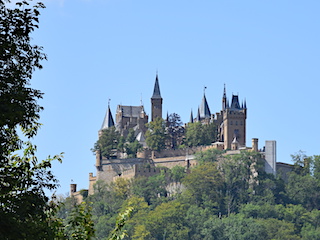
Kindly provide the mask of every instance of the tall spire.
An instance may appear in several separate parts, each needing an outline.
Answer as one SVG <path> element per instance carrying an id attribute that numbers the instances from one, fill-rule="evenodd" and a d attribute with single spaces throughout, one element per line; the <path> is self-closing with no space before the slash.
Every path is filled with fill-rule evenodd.
<path id="1" fill-rule="evenodd" d="M 160 90 L 158 77 L 158 73 L 157 72 L 155 82 L 153 94 L 151 98 L 151 121 L 153 121 L 157 118 L 159 117 L 162 118 L 162 104 L 163 100 L 161 96 Z"/>
<path id="2" fill-rule="evenodd" d="M 211 116 L 210 110 L 206 99 L 205 92 L 204 93 L 204 94 L 200 108 L 200 118 L 210 118 Z"/>
<path id="3" fill-rule="evenodd" d="M 190 123 L 193 123 L 194 122 L 192 109 L 191 110 L 190 119 Z"/>
<path id="4" fill-rule="evenodd" d="M 157 72 L 156 77 L 154 88 L 152 99 L 160 99 L 161 97 L 160 89 L 159 84 L 158 78 L 158 74 Z"/>
<path id="5" fill-rule="evenodd" d="M 226 84 L 224 84 L 224 89 L 222 101 L 222 110 L 225 110 L 227 108 L 227 104 L 226 89 Z"/>
<path id="6" fill-rule="evenodd" d="M 105 116 L 101 129 L 101 130 L 112 127 L 113 125 L 114 127 L 114 122 L 110 108 L 110 98 L 108 101 L 108 109 Z"/>
<path id="7" fill-rule="evenodd" d="M 197 120 L 197 122 L 200 122 L 201 120 L 199 107 L 198 107 Z"/>

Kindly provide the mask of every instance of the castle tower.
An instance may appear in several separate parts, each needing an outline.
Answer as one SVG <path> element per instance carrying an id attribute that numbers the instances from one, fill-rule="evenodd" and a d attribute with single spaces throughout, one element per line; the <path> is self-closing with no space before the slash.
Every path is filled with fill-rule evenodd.
<path id="1" fill-rule="evenodd" d="M 246 146 L 246 124 L 247 112 L 246 103 L 240 107 L 238 95 L 233 95 L 231 105 L 226 104 L 226 109 L 222 110 L 223 116 L 223 135 L 222 137 L 224 141 L 224 148 L 227 149 L 231 149 L 231 145 L 232 141 L 236 138 L 239 144 L 239 147 L 243 147 Z"/>
<path id="2" fill-rule="evenodd" d="M 205 94 L 206 93 L 204 93 L 201 105 L 200 106 L 200 118 L 203 119 L 210 119 L 211 115 L 211 114 L 207 101 Z"/>
<path id="3" fill-rule="evenodd" d="M 113 125 L 114 127 L 114 122 L 110 108 L 110 103 L 108 103 L 108 107 L 104 120 L 102 125 L 101 130 L 112 127 Z"/>
<path id="4" fill-rule="evenodd" d="M 225 110 L 227 107 L 227 103 L 226 90 L 225 83 L 224 86 L 224 91 L 222 101 L 222 110 Z"/>
<path id="5" fill-rule="evenodd" d="M 108 108 L 104 119 L 102 125 L 101 129 L 99 131 L 99 137 L 100 135 L 102 130 L 109 128 L 115 125 L 114 122 L 110 108 L 110 100 L 109 98 Z"/>
<path id="6" fill-rule="evenodd" d="M 237 137 L 235 137 L 232 142 L 231 145 L 231 150 L 238 150 L 239 148 L 239 142 L 237 141 Z"/>
<path id="7" fill-rule="evenodd" d="M 153 95 L 151 98 L 151 121 L 155 121 L 154 120 L 159 117 L 162 118 L 162 104 L 163 100 L 161 96 L 159 84 L 158 78 L 158 74 L 157 73 L 154 88 Z"/>

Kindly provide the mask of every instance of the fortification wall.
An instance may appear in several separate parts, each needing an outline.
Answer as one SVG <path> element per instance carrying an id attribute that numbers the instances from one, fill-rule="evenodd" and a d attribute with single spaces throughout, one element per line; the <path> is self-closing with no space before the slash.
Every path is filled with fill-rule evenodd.
<path id="1" fill-rule="evenodd" d="M 134 165 L 132 169 L 129 169 L 125 171 L 120 175 L 114 177 L 113 180 L 114 181 L 119 178 L 129 179 L 140 176 L 150 177 L 154 175 L 158 174 L 162 171 L 166 172 L 166 169 L 162 169 L 153 165 L 154 166 L 150 165 L 146 166 L 145 164 L 136 164 L 138 165 Z"/>
<path id="2" fill-rule="evenodd" d="M 185 167 L 187 166 L 186 157 L 184 156 L 177 156 L 179 157 L 162 158 L 157 158 L 153 159 L 154 165 L 160 167 L 166 167 L 170 169 L 174 167 L 175 166 L 180 166 Z"/>
<path id="3" fill-rule="evenodd" d="M 280 162 L 278 162 L 277 161 L 276 166 L 277 175 L 280 175 L 282 179 L 286 182 L 288 181 L 288 174 L 293 170 L 294 166 L 291 164 L 284 163 Z"/>
<path id="4" fill-rule="evenodd" d="M 142 152 L 137 155 L 144 158 L 124 159 L 110 159 L 102 158 L 99 163 L 100 163 L 97 173 L 96 179 L 93 181 L 92 179 L 92 185 L 90 189 L 90 193 L 94 192 L 93 191 L 93 185 L 96 181 L 100 180 L 109 183 L 120 177 L 127 179 L 130 179 L 137 176 L 151 176 L 156 174 L 160 172 L 160 169 L 154 167 L 165 167 L 170 169 L 176 166 L 179 166 L 187 168 L 197 165 L 197 161 L 194 158 L 194 152 L 202 151 L 213 148 L 216 148 L 216 146 L 213 145 L 209 146 L 203 146 L 191 148 L 172 150 L 174 149 L 164 150 L 160 152 L 160 153 L 148 150 Z M 151 157 L 146 159 L 146 156 Z"/>
<path id="5" fill-rule="evenodd" d="M 165 149 L 158 152 L 147 149 L 145 149 L 137 154 L 137 157 L 140 158 L 148 159 L 163 158 L 170 158 L 179 156 L 183 156 L 194 155 L 196 152 L 201 151 L 202 151 L 213 148 L 221 148 L 221 150 L 223 150 L 219 144 L 211 144 L 213 145 L 206 146 L 202 146 L 189 148 L 179 149 Z"/>
<path id="6" fill-rule="evenodd" d="M 132 159 L 102 159 L 101 162 L 101 167 L 99 171 L 97 171 L 97 181 L 99 180 L 103 181 L 107 183 L 111 183 L 112 182 L 114 177 L 122 175 L 123 172 L 132 169 L 134 165 L 148 163 L 148 160 L 136 158 Z"/>
<path id="7" fill-rule="evenodd" d="M 90 195 L 94 194 L 94 185 L 96 182 L 96 176 L 93 176 L 93 173 L 89 173 L 89 185 L 88 194 Z"/>

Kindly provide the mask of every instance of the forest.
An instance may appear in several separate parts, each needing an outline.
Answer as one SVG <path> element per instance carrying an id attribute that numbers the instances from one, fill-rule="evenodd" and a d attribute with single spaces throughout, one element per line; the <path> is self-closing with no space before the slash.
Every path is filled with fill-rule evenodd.
<path id="1" fill-rule="evenodd" d="M 178 166 L 171 169 L 165 169 L 159 174 L 148 178 L 144 177 L 127 180 L 121 178 L 109 185 L 97 181 L 95 187 L 95 194 L 87 196 L 84 190 L 85 204 L 91 208 L 91 219 L 94 223 L 95 239 L 111 239 L 115 227 L 115 223 L 121 221 L 121 227 L 117 234 L 125 239 L 242 239 L 320 239 L 319 223 L 320 219 L 319 205 L 320 201 L 319 189 L 320 185 L 320 156 L 307 156 L 301 151 L 292 156 L 293 170 L 288 175 L 286 180 L 282 179 L 280 174 L 276 176 L 264 173 L 264 163 L 260 153 L 246 151 L 233 155 L 226 155 L 222 152 L 212 149 L 196 154 L 198 162 L 197 166 L 188 170 Z M 73 212 L 76 205 L 75 199 L 69 197 L 64 200 L 56 216 L 62 219 L 69 219 L 68 213 Z"/>

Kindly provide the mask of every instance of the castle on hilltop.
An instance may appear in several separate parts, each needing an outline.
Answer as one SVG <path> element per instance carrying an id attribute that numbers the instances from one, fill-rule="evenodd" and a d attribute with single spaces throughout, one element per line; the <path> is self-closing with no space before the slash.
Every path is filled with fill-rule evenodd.
<path id="1" fill-rule="evenodd" d="M 212 115 L 206 98 L 205 91 L 204 93 L 200 107 L 198 109 L 196 117 L 193 119 L 193 113 L 191 110 L 190 123 L 199 122 L 204 124 L 215 123 L 217 135 L 216 144 L 223 149 L 231 149 L 235 150 L 246 146 L 246 125 L 247 111 L 246 100 L 240 104 L 238 95 L 232 95 L 231 104 L 229 104 L 229 100 L 227 98 L 225 85 L 222 100 L 222 110 Z M 109 105 L 108 107 L 100 132 L 104 129 L 114 126 L 125 137 L 128 133 L 129 129 L 134 129 L 138 141 L 144 146 L 146 146 L 145 140 L 146 124 L 148 121 L 148 116 L 145 111 L 143 105 L 137 106 L 130 106 L 118 105 L 116 112 L 116 119 L 115 123 Z M 153 93 L 151 100 L 151 121 L 155 120 L 158 116 L 162 118 L 162 111 L 163 99 L 161 96 L 158 74 L 156 76 Z"/>
<path id="2" fill-rule="evenodd" d="M 222 100 L 222 107 L 221 111 L 215 114 L 211 114 L 205 91 L 195 119 L 191 110 L 190 123 L 200 122 L 202 124 L 207 124 L 214 123 L 216 130 L 217 136 L 216 140 L 209 146 L 203 146 L 191 148 L 179 149 L 166 149 L 159 152 L 155 152 L 148 149 L 145 138 L 145 134 L 147 130 L 146 123 L 148 123 L 149 117 L 146 113 L 143 105 L 137 106 L 133 106 L 117 105 L 115 122 L 109 104 L 99 134 L 100 137 L 102 130 L 114 127 L 123 136 L 127 136 L 130 129 L 134 130 L 136 139 L 144 147 L 142 151 L 137 153 L 137 158 L 130 158 L 120 153 L 116 152 L 113 157 L 107 158 L 102 156 L 98 150 L 96 153 L 96 176 L 89 172 L 89 194 L 93 194 L 95 181 L 102 181 L 106 183 L 110 183 L 118 178 L 123 178 L 128 179 L 139 176 L 151 176 L 160 172 L 159 167 L 172 168 L 177 165 L 187 168 L 197 164 L 197 160 L 193 157 L 195 152 L 213 148 L 225 150 L 225 154 L 235 154 L 240 153 L 240 150 L 246 150 L 260 152 L 265 161 L 265 172 L 275 174 L 280 173 L 285 177 L 286 172 L 291 171 L 292 167 L 288 164 L 276 162 L 276 141 L 266 141 L 264 148 L 259 150 L 257 138 L 253 138 L 251 147 L 246 147 L 246 131 L 247 105 L 245 100 L 240 104 L 239 95 L 232 95 L 231 102 L 227 99 L 226 88 L 224 85 Z M 161 96 L 158 74 L 157 73 L 151 100 L 151 121 L 163 116 L 163 112 L 162 108 L 163 100 Z M 71 194 L 81 201 L 81 194 L 76 189 L 76 184 L 71 184 Z M 168 121 L 168 115 L 166 120 Z"/>

